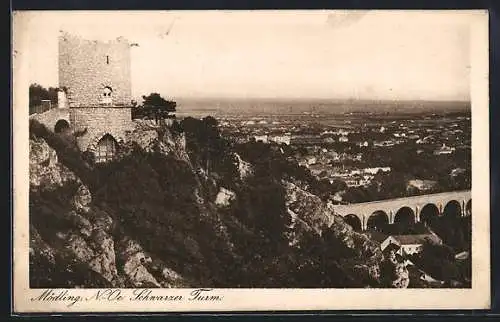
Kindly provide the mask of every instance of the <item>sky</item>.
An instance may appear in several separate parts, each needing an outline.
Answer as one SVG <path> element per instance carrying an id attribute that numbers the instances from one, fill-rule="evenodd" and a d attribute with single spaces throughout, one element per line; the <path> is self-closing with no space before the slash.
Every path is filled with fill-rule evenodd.
<path id="1" fill-rule="evenodd" d="M 470 99 L 470 23 L 473 18 L 470 13 L 454 11 L 440 12 L 412 12 L 352 11 L 290 11 L 236 12 L 222 11 L 200 12 L 145 12 L 25 12 L 14 15 L 14 22 L 21 26 L 18 37 L 24 38 L 24 47 L 16 46 L 16 50 L 25 52 L 31 82 L 47 86 L 57 86 L 57 37 L 60 29 L 91 39 L 107 40 L 121 36 L 140 46 L 131 48 L 132 90 L 134 98 L 156 91 L 169 98 L 290 98 L 408 100 L 456 100 L 465 101 Z"/>

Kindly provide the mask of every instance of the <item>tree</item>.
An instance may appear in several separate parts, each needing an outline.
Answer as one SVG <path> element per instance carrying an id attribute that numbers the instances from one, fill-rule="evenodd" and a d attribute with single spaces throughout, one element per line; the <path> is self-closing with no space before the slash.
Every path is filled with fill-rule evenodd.
<path id="1" fill-rule="evenodd" d="M 338 179 L 334 179 L 331 184 L 333 188 L 332 194 L 334 194 L 336 192 L 342 191 L 347 189 L 348 188 L 346 183 L 342 180 Z"/>
<path id="2" fill-rule="evenodd" d="M 412 261 L 424 271 L 435 278 L 448 282 L 452 280 L 460 280 L 460 276 L 461 274 L 459 265 L 455 260 L 453 250 L 447 246 L 434 244 L 427 240 L 423 245 L 422 252 L 411 257 Z"/>
<path id="3" fill-rule="evenodd" d="M 148 115 L 152 115 L 154 118 L 156 123 L 158 123 L 160 119 L 164 119 L 171 116 L 170 112 L 175 112 L 177 103 L 174 101 L 166 100 L 157 93 L 152 93 L 147 96 L 143 95 L 143 102 L 142 107 L 144 114 Z"/>
<path id="4" fill-rule="evenodd" d="M 180 122 L 179 126 L 185 134 L 187 150 L 192 162 L 200 166 L 208 173 L 214 172 L 222 176 L 221 180 L 227 183 L 234 181 L 234 177 L 238 175 L 235 165 L 234 155 L 231 152 L 230 142 L 220 135 L 217 121 L 213 116 L 208 116 L 200 120 L 192 117 L 186 117 Z"/>
<path id="5" fill-rule="evenodd" d="M 347 201 L 351 203 L 358 203 L 370 201 L 370 199 L 367 193 L 366 189 L 364 189 L 360 187 L 349 187 L 345 192 L 343 195 L 343 200 Z"/>
<path id="6" fill-rule="evenodd" d="M 29 105 L 30 109 L 34 108 L 41 105 L 42 100 L 50 100 L 52 104 L 57 104 L 58 90 L 57 88 L 53 87 L 46 88 L 36 83 L 30 85 L 29 90 Z"/>

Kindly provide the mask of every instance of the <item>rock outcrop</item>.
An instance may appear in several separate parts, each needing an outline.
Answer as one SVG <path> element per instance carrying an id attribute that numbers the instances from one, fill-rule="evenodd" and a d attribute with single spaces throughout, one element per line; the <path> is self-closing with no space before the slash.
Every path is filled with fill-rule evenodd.
<path id="1" fill-rule="evenodd" d="M 54 191 L 54 199 L 61 199 L 60 192 L 55 189 L 69 189 L 74 194 L 62 205 L 57 207 L 57 211 L 65 211 L 60 213 L 44 208 L 44 216 L 55 216 L 44 219 L 34 218 L 30 233 L 31 237 L 30 246 L 31 270 L 35 272 L 40 263 L 51 272 L 58 273 L 60 277 L 45 273 L 41 274 L 33 273 L 32 283 L 36 286 L 67 287 L 100 287 L 104 285 L 108 287 L 155 287 L 188 286 L 182 277 L 166 265 L 151 265 L 154 261 L 144 252 L 139 244 L 129 238 L 115 237 L 116 222 L 113 218 L 116 214 L 109 213 L 94 205 L 91 190 L 82 183 L 76 175 L 58 161 L 57 154 L 42 138 L 31 138 L 30 143 L 30 188 L 33 193 L 42 193 L 46 196 Z M 54 223 L 62 220 L 67 224 L 50 226 Z M 71 184 L 77 184 L 77 189 L 66 188 Z M 37 209 L 31 209 L 32 215 L 38 216 Z M 47 219 L 55 222 L 46 224 Z M 151 270 L 159 272 L 154 276 Z M 73 276 L 65 279 L 69 275 Z"/>
<path id="2" fill-rule="evenodd" d="M 353 269 L 365 271 L 366 275 L 375 280 L 379 280 L 380 276 L 380 269 L 379 265 L 383 261 L 384 257 L 378 245 L 372 241 L 366 236 L 356 232 L 340 216 L 333 214 L 333 209 L 318 197 L 300 188 L 292 183 L 284 181 L 283 183 L 286 193 L 286 204 L 288 211 L 292 214 L 292 222 L 300 223 L 301 228 L 295 227 L 294 231 L 291 235 L 296 239 L 301 230 L 306 229 L 313 230 L 321 235 L 327 230 L 345 247 L 352 250 L 361 261 L 352 263 Z"/>
<path id="3" fill-rule="evenodd" d="M 244 180 L 252 175 L 254 171 L 252 165 L 241 158 L 239 154 L 235 153 L 233 153 L 236 161 L 236 167 L 238 170 L 239 175 L 241 180 Z"/>
<path id="4" fill-rule="evenodd" d="M 135 145 L 147 152 L 155 152 L 157 151 L 165 155 L 174 155 L 177 159 L 190 162 L 189 157 L 185 149 L 186 143 L 184 134 L 180 133 L 174 134 L 163 127 L 156 124 L 151 120 L 134 120 L 134 127 L 133 131 L 128 132 L 124 146 L 122 149 L 122 153 L 126 155 L 132 150 Z"/>
<path id="5" fill-rule="evenodd" d="M 235 196 L 236 196 L 234 192 L 230 190 L 223 187 L 220 187 L 220 188 L 215 200 L 215 204 L 221 207 L 225 207 L 229 206 L 232 200 L 234 200 Z"/>
<path id="6" fill-rule="evenodd" d="M 61 186 L 68 182 L 76 181 L 77 177 L 65 166 L 58 162 L 58 158 L 57 154 L 46 142 L 46 141 L 40 138 L 31 138 L 29 141 L 30 152 L 29 157 L 30 189 L 36 190 L 42 186 L 45 189 L 53 189 Z"/>

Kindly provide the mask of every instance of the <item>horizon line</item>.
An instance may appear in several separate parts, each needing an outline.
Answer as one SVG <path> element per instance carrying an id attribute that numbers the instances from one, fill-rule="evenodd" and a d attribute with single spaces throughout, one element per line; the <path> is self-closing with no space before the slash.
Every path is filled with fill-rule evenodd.
<path id="1" fill-rule="evenodd" d="M 307 97 L 289 97 L 291 98 L 283 97 L 250 97 L 228 96 L 199 96 L 195 97 L 183 96 L 168 96 L 160 94 L 166 98 L 184 100 L 258 100 L 265 101 L 263 100 L 272 101 L 320 101 L 343 102 L 392 102 L 396 103 L 401 102 L 426 102 L 433 103 L 437 102 L 442 103 L 472 103 L 471 99 L 462 100 L 464 99 L 394 99 L 386 98 L 382 99 L 358 98 L 329 98 Z"/>

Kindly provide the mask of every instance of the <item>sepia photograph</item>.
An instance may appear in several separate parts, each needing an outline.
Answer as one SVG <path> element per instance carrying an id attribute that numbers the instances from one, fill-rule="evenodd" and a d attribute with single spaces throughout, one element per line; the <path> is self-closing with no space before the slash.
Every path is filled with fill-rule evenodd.
<path id="1" fill-rule="evenodd" d="M 274 308 L 293 307 L 339 308 L 360 295 L 369 306 L 397 304 L 405 298 L 409 306 L 427 305 L 484 308 L 489 306 L 488 57 L 488 14 L 484 11 L 438 11 L 314 10 L 310 11 L 182 11 L 120 12 L 22 11 L 13 13 L 14 168 L 14 279 L 20 308 L 38 310 L 81 309 L 101 305 L 135 311 L 151 304 L 156 309 L 174 304 L 212 309 L 272 307 L 278 289 L 297 299 Z M 310 301 L 319 294 L 326 294 L 316 305 L 299 299 Z"/>

